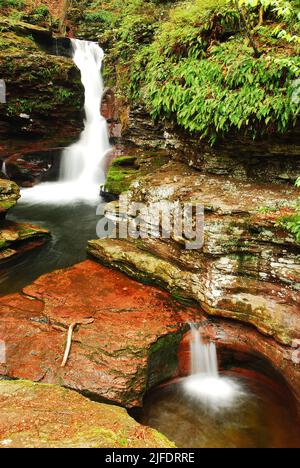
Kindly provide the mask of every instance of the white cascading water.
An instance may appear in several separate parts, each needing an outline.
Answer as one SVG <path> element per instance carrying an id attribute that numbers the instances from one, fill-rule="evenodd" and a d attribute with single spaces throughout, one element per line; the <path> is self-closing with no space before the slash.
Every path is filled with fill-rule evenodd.
<path id="1" fill-rule="evenodd" d="M 72 39 L 73 53 L 73 60 L 80 70 L 82 83 L 85 91 L 85 127 L 78 142 L 66 149 L 62 156 L 59 181 L 52 183 L 43 183 L 31 188 L 22 190 L 22 202 L 45 203 L 51 204 L 78 201 L 93 202 L 99 197 L 100 185 L 105 182 L 104 165 L 105 157 L 110 150 L 109 138 L 106 120 L 100 113 L 101 102 L 104 90 L 101 73 L 100 73 L 104 56 L 103 50 L 96 43 Z"/>
<path id="2" fill-rule="evenodd" d="M 218 367 L 218 363 L 216 345 L 213 343 L 204 344 L 201 335 L 200 331 L 195 325 L 191 324 L 191 338 L 190 343 L 191 365 L 191 373 L 189 377 L 184 380 L 184 389 L 186 394 L 191 397 L 200 401 L 213 410 L 217 410 L 221 408 L 232 406 L 238 397 L 242 395 L 241 387 L 232 379 L 220 376 Z"/>

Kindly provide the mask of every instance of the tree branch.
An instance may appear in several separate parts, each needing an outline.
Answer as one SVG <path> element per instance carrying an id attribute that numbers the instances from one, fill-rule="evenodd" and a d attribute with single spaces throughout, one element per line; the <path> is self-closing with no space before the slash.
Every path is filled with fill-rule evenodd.
<path id="1" fill-rule="evenodd" d="M 254 51 L 254 54 L 256 58 L 259 58 L 261 56 L 261 52 L 258 49 L 255 42 L 249 26 L 248 23 L 247 19 L 242 9 L 243 8 L 240 8 L 238 0 L 234 0 L 238 12 L 245 29 L 245 31 L 249 39 L 251 45 Z"/>

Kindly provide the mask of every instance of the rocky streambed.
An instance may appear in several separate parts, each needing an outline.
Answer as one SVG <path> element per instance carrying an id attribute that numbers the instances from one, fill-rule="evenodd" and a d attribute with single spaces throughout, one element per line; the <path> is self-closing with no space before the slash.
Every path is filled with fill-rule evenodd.
<path id="1" fill-rule="evenodd" d="M 170 408 L 168 397 L 164 402 L 163 389 L 177 384 L 190 372 L 190 342 L 189 323 L 198 323 L 205 341 L 216 343 L 221 373 L 248 379 L 249 386 L 258 381 L 264 402 L 270 393 L 271 404 L 248 406 L 256 409 L 250 422 L 243 426 L 237 425 L 239 434 L 247 433 L 251 439 L 230 436 L 232 428 L 203 416 L 191 428 L 205 424 L 214 436 L 214 442 L 200 439 L 201 443 L 252 445 L 257 442 L 250 434 L 261 434 L 260 441 L 264 446 L 282 446 L 286 440 L 280 431 L 267 438 L 262 426 L 268 431 L 282 419 L 285 427 L 296 426 L 289 445 L 299 445 L 298 414 L 300 410 L 300 379 L 299 356 L 300 324 L 299 308 L 300 248 L 293 235 L 277 224 L 281 216 L 291 214 L 300 192 L 292 183 L 299 170 L 299 128 L 285 135 L 254 142 L 235 135 L 212 147 L 184 134 L 169 124 L 153 123 L 143 106 L 128 107 L 116 99 L 113 88 L 106 90 L 101 111 L 108 121 L 112 141 L 117 144 L 107 163 L 109 168 L 102 194 L 112 200 L 105 208 L 106 216 L 132 220 L 131 213 L 123 213 L 117 197 L 125 192 L 129 202 L 142 203 L 146 206 L 159 202 L 196 203 L 204 207 L 204 244 L 199 250 L 185 250 L 185 239 L 174 235 L 169 239 L 96 239 L 96 207 L 75 204 L 64 207 L 15 206 L 21 194 L 17 184 L 7 179 L 7 175 L 24 187 L 57 178 L 62 148 L 74 141 L 81 129 L 81 108 L 83 94 L 78 71 L 68 58 L 66 40 L 56 40 L 47 29 L 0 19 L 3 36 L 0 70 L 7 80 L 9 104 L 0 117 L 0 157 L 5 163 L 0 186 L 0 251 L 2 295 L 0 299 L 0 400 L 3 409 L 0 418 L 0 447 L 172 447 L 185 444 L 156 414 Z M 184 405 L 177 409 L 175 404 L 173 428 L 187 415 Z M 70 328 L 72 332 L 71 349 L 64 367 L 62 363 Z M 219 426 L 226 432 L 225 440 L 218 438 Z M 144 406 L 149 415 L 135 415 Z M 142 219 L 145 226 L 151 227 L 151 218 Z M 169 435 L 169 440 L 149 426 Z M 31 249 L 41 247 L 33 254 Z"/>
<path id="2" fill-rule="evenodd" d="M 118 272 L 89 260 L 68 269 L 57 271 L 43 276 L 20 293 L 3 297 L 0 301 L 0 335 L 5 357 L 0 365 L 1 389 L 0 394 L 6 409 L 0 420 L 1 446 L 41 446 L 132 447 L 136 446 L 169 447 L 172 443 L 150 429 L 136 424 L 120 407 L 139 408 L 150 391 L 169 380 L 186 376 L 190 366 L 188 321 L 201 325 L 204 339 L 217 342 L 220 369 L 249 377 L 254 370 L 263 382 L 268 376 L 272 383 L 270 392 L 279 392 L 294 415 L 299 399 L 299 369 L 293 363 L 291 349 L 279 344 L 272 338 L 265 338 L 252 327 L 217 318 L 209 319 L 199 307 L 185 306 L 163 291 L 137 282 Z M 72 347 L 66 366 L 61 367 L 69 325 L 74 325 Z M 80 392 L 84 397 L 65 389 L 67 388 Z M 90 410 L 94 416 L 90 425 Z"/>

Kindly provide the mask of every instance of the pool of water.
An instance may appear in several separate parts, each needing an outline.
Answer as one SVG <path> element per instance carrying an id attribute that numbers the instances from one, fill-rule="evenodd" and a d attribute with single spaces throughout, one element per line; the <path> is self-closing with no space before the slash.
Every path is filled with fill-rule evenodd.
<path id="1" fill-rule="evenodd" d="M 299 420 L 296 413 L 284 391 L 282 393 L 275 391 L 272 386 L 255 379 L 237 376 L 238 383 L 243 389 L 242 394 L 232 406 L 215 410 L 204 405 L 200 401 L 188 397 L 184 390 L 183 381 L 168 384 L 153 391 L 145 398 L 143 410 L 138 414 L 134 415 L 138 421 L 155 429 L 164 434 L 180 448 L 300 448 L 300 437 Z"/>
<path id="2" fill-rule="evenodd" d="M 33 223 L 49 229 L 52 235 L 51 240 L 44 245 L 29 253 L 16 259 L 2 265 L 0 269 L 0 294 L 3 295 L 19 291 L 25 286 L 31 283 L 41 275 L 58 269 L 71 266 L 85 259 L 86 257 L 86 251 L 87 241 L 96 238 L 96 225 L 100 218 L 96 214 L 97 207 L 101 202 L 101 198 L 93 204 L 81 202 L 72 203 L 65 205 L 48 205 L 44 204 L 40 205 L 27 203 L 20 201 L 14 209 L 9 212 L 8 219 L 19 222 L 23 221 Z"/>

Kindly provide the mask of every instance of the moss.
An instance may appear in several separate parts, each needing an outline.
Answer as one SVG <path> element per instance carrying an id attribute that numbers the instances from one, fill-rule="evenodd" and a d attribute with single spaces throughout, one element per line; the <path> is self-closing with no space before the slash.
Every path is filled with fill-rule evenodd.
<path id="1" fill-rule="evenodd" d="M 7 211 L 15 205 L 16 201 L 14 200 L 5 200 L 0 202 L 0 212 L 5 212 Z"/>
<path id="2" fill-rule="evenodd" d="M 111 165 L 108 172 L 105 187 L 106 191 L 114 195 L 119 195 L 123 192 L 127 191 L 131 187 L 132 182 L 160 167 L 169 161 L 169 155 L 163 151 L 157 151 L 155 152 L 151 151 L 141 152 L 141 155 L 137 152 L 133 155 L 128 155 L 119 157 L 114 160 Z"/>
<path id="3" fill-rule="evenodd" d="M 92 402 L 76 392 L 52 385 L 39 384 L 23 381 L 0 382 L 0 400 L 1 404 L 9 402 L 7 406 L 8 412 L 4 427 L 2 423 L 1 440 L 10 440 L 10 447 L 27 448 L 35 447 L 42 448 L 93 448 L 132 447 L 173 447 L 172 443 L 166 438 L 152 429 L 143 427 L 133 420 L 124 409 L 116 406 Z M 144 435 L 143 440 L 138 435 L 142 430 Z"/>
<path id="4" fill-rule="evenodd" d="M 138 167 L 135 166 L 136 157 L 121 157 L 114 160 L 108 172 L 106 181 L 105 186 L 106 191 L 110 193 L 115 195 L 119 195 L 123 192 L 128 190 L 132 182 L 138 175 Z"/>
<path id="5" fill-rule="evenodd" d="M 111 168 L 108 174 L 105 186 L 106 190 L 111 194 L 118 195 L 128 190 L 131 184 L 132 180 L 134 180 L 136 175 L 136 170 L 119 170 L 115 168 Z"/>
<path id="6" fill-rule="evenodd" d="M 123 156 L 114 160 L 112 164 L 112 167 L 127 166 L 135 166 L 135 163 L 137 159 L 137 156 Z"/>
<path id="7" fill-rule="evenodd" d="M 147 384 L 147 391 L 159 384 L 173 377 L 178 367 L 178 348 L 185 330 L 184 328 L 179 332 L 175 333 L 171 333 L 158 339 L 155 344 L 150 347 L 148 358 L 148 368 L 147 373 L 148 377 Z"/>
<path id="8" fill-rule="evenodd" d="M 19 118 L 21 113 L 30 115 L 30 133 L 47 134 L 56 133 L 57 122 L 62 120 L 66 114 L 77 116 L 83 103 L 83 91 L 79 71 L 70 59 L 47 54 L 35 40 L 35 32 L 41 33 L 41 37 L 51 38 L 50 32 L 35 26 L 19 22 L 15 23 L 0 18 L 0 27 L 2 31 L 0 42 L 0 77 L 5 79 L 7 90 L 7 104 L 0 104 L 2 115 L 6 115 L 6 120 L 11 123 L 14 132 L 24 132 L 24 121 Z M 54 124 L 49 126 L 51 118 Z"/>

